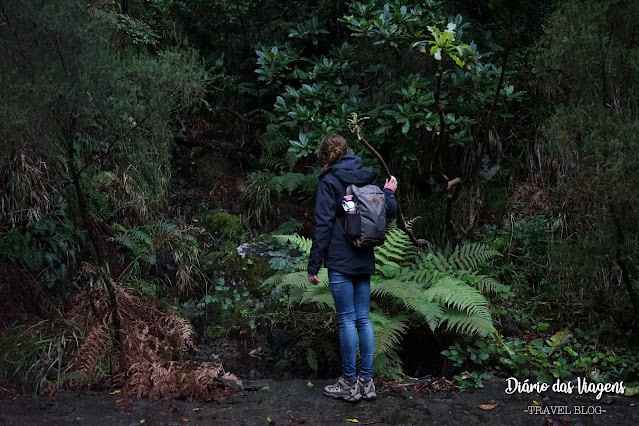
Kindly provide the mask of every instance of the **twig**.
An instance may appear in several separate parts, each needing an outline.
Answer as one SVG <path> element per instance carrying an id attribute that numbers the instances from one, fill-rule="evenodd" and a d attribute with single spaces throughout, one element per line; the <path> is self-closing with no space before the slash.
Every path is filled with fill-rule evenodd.
<path id="1" fill-rule="evenodd" d="M 369 144 L 361 134 L 361 128 L 359 124 L 357 114 L 352 112 L 353 119 L 350 122 L 349 127 L 352 133 L 356 133 L 358 138 L 366 147 L 378 160 L 382 167 L 388 179 L 391 179 L 391 174 L 389 169 L 384 160 L 377 150 L 373 146 Z M 400 206 L 398 194 L 399 188 L 397 188 L 395 192 L 397 203 L 397 216 L 398 228 L 406 233 L 411 241 L 415 246 L 420 247 L 421 245 L 413 234 L 411 230 L 408 229 Z"/>

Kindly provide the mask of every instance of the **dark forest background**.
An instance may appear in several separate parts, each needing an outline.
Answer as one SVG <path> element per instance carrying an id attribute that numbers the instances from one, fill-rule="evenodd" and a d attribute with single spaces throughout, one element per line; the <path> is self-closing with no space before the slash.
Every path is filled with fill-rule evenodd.
<path id="1" fill-rule="evenodd" d="M 378 251 L 378 274 L 373 277 L 372 317 L 376 332 L 376 374 L 381 377 L 447 375 L 462 388 L 480 386 L 490 373 L 551 381 L 580 376 L 592 381 L 625 380 L 628 395 L 636 392 L 639 378 L 637 319 L 639 312 L 639 3 L 626 0 L 343 1 L 203 0 L 0 1 L 0 394 L 51 391 L 63 387 L 123 386 L 137 396 L 193 396 L 210 400 L 225 394 L 238 377 L 329 377 L 339 373 L 336 323 L 325 281 L 316 289 L 305 282 L 305 258 L 311 236 L 315 186 L 321 167 L 314 156 L 323 135 L 336 132 L 346 136 L 354 153 L 383 178 L 383 167 L 363 142 L 374 146 L 399 182 L 398 198 L 408 234 L 392 224 L 388 242 Z"/>

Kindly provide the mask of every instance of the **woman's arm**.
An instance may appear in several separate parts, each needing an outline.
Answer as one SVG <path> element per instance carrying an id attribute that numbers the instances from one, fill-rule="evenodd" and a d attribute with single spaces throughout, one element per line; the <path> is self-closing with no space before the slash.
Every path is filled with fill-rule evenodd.
<path id="1" fill-rule="evenodd" d="M 335 196 L 330 184 L 322 177 L 319 182 L 316 195 L 314 219 L 315 224 L 313 235 L 313 240 L 307 270 L 309 276 L 316 276 L 321 266 L 327 250 L 332 234 L 336 211 L 335 210 Z"/>

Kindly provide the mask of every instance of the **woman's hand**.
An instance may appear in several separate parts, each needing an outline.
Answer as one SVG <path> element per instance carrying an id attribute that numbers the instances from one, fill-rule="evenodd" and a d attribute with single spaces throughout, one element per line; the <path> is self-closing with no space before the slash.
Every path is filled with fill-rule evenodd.
<path id="1" fill-rule="evenodd" d="M 308 280 L 309 280 L 311 284 L 316 285 L 320 283 L 319 279 L 317 275 L 313 275 L 309 273 L 308 274 Z"/>
<path id="2" fill-rule="evenodd" d="M 398 183 L 395 177 L 393 176 L 392 175 L 390 179 L 391 180 L 387 179 L 384 186 L 384 189 L 388 188 L 395 192 L 397 187 Z"/>

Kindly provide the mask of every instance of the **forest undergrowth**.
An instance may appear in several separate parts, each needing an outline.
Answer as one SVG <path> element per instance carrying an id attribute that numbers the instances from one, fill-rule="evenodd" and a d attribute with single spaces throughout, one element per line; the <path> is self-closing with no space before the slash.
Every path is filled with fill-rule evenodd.
<path id="1" fill-rule="evenodd" d="M 385 245 L 377 249 L 377 273 L 372 279 L 371 313 L 377 340 L 375 366 L 378 377 L 451 376 L 462 389 L 479 386 L 490 376 L 534 377 L 547 382 L 582 377 L 599 382 L 625 380 L 627 396 L 638 392 L 639 236 L 637 169 L 639 165 L 639 45 L 636 37 L 639 8 L 633 2 L 520 0 L 511 2 L 452 2 L 403 0 L 359 2 L 298 1 L 294 3 L 203 0 L 185 3 L 170 0 L 99 2 L 74 1 L 20 3 L 0 0 L 0 135 L 0 394 L 53 393 L 60 389 L 122 389 L 134 397 L 216 400 L 241 387 L 241 380 L 278 372 L 279 377 L 330 377 L 339 367 L 336 320 L 324 270 L 320 287 L 310 286 L 303 272 L 312 231 L 314 193 L 321 167 L 314 158 L 322 135 L 335 132 L 346 136 L 352 149 L 379 177 L 384 168 L 363 141 L 374 147 L 399 181 L 398 199 L 413 239 L 393 223 Z"/>

